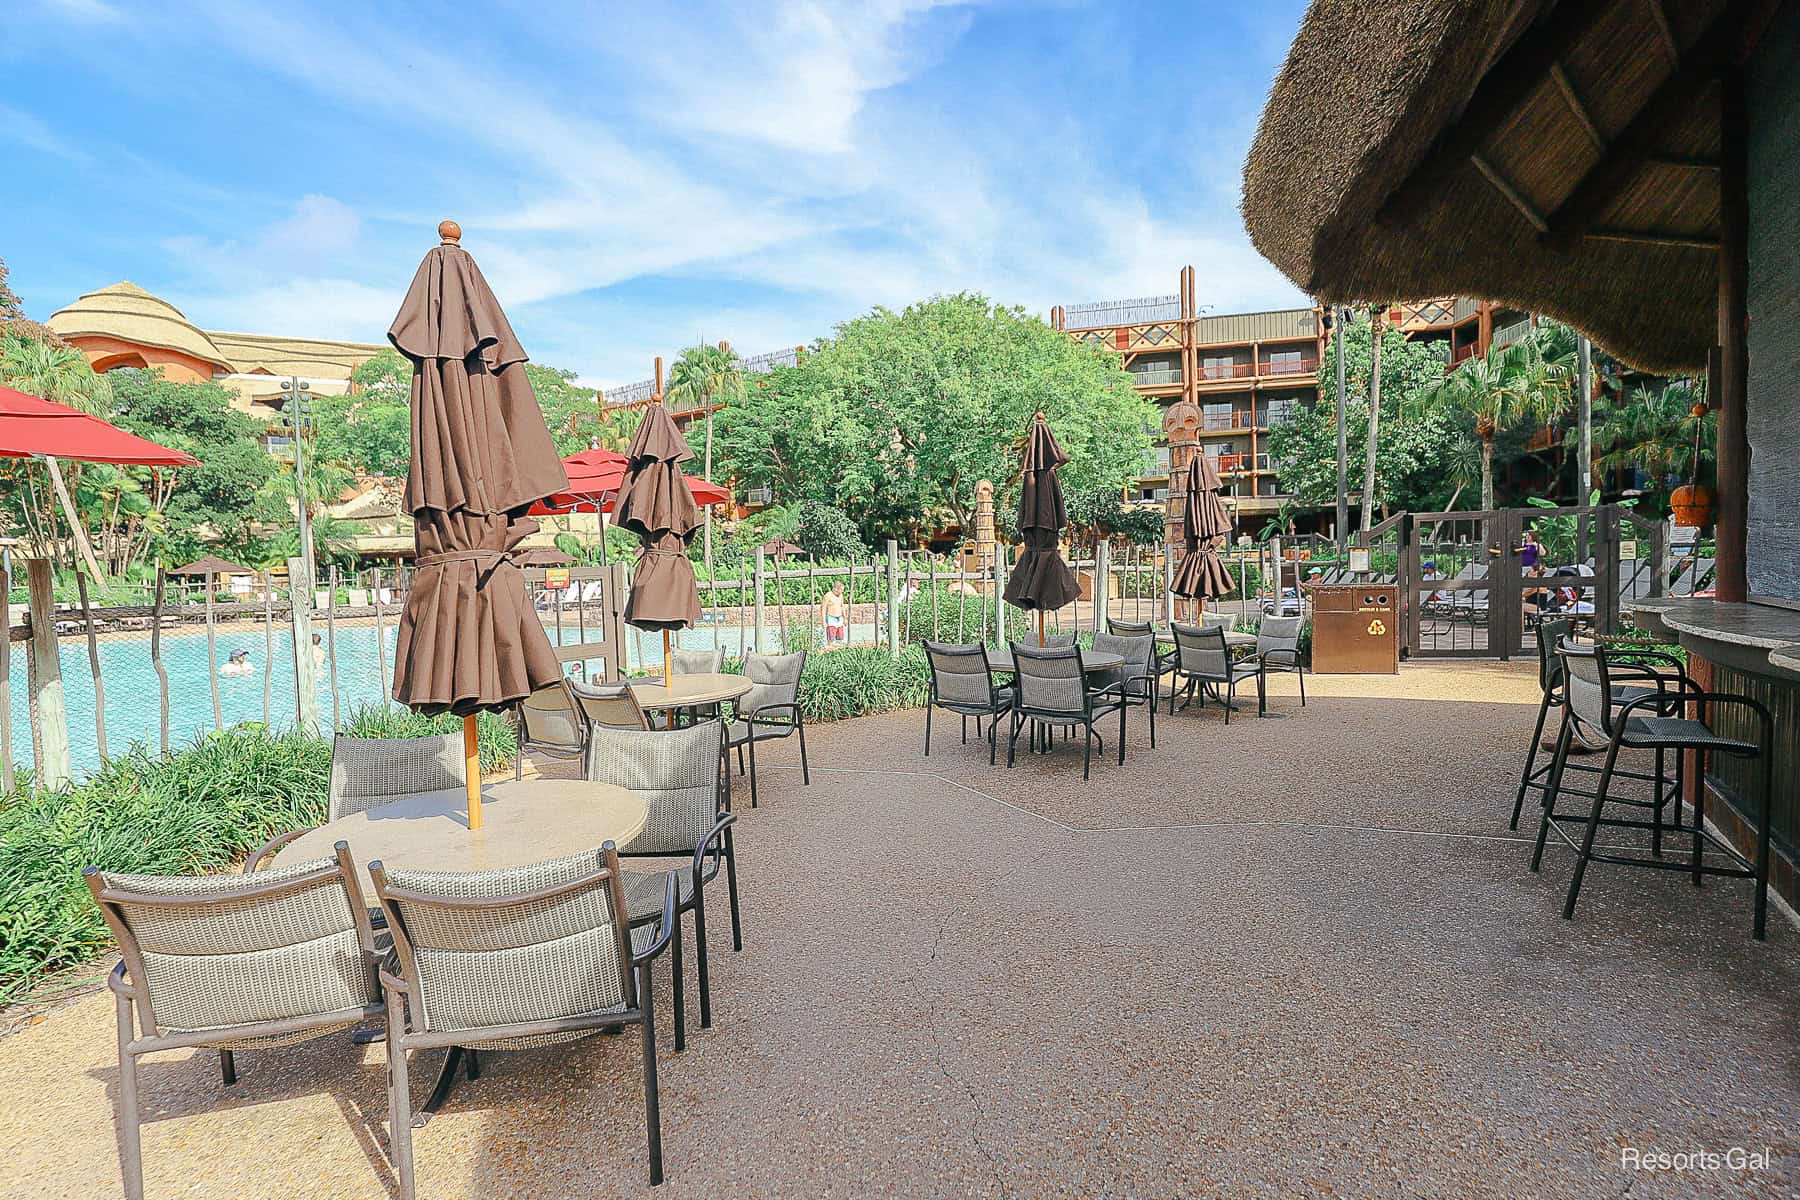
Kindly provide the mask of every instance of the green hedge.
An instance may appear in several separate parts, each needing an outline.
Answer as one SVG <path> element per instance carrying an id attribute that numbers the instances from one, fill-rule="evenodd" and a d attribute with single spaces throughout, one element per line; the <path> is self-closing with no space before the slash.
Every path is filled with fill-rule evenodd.
<path id="1" fill-rule="evenodd" d="M 326 811 L 331 748 L 328 740 L 295 732 L 273 733 L 255 723 L 199 737 L 191 746 L 163 759 L 139 746 L 107 762 L 77 786 L 34 798 L 26 789 L 0 798 L 0 1005 L 14 1000 L 46 972 L 81 962 L 109 948 L 110 936 L 79 873 L 88 865 L 126 873 L 189 874 L 223 870 L 277 833 L 321 823 Z M 405 710 L 373 708 L 358 711 L 343 732 L 357 736 L 404 737 L 460 729 L 457 717 L 426 718 Z M 485 713 L 481 721 L 482 768 L 493 771 L 511 764 L 516 745 L 511 720 Z"/>

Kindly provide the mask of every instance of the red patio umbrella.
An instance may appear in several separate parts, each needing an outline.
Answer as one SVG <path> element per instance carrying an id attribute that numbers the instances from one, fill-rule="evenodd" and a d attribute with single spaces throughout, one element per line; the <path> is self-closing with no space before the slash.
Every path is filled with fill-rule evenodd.
<path id="1" fill-rule="evenodd" d="M 600 449 L 589 449 L 562 459 L 569 478 L 568 490 L 539 501 L 528 510 L 528 516 L 564 515 L 577 512 L 612 512 L 629 467 L 629 459 L 617 452 Z M 688 475 L 685 480 L 697 505 L 710 506 L 728 502 L 731 495 L 726 488 Z"/>
<path id="2" fill-rule="evenodd" d="M 0 456 L 42 459 L 90 574 L 97 580 L 103 576 L 82 529 L 57 461 L 61 458 L 118 465 L 165 467 L 194 466 L 199 461 L 187 454 L 144 439 L 79 410 L 0 386 Z"/>
<path id="3" fill-rule="evenodd" d="M 174 467 L 199 465 L 191 455 L 154 443 L 79 410 L 0 386 L 0 457 L 53 457 L 111 464 Z"/>

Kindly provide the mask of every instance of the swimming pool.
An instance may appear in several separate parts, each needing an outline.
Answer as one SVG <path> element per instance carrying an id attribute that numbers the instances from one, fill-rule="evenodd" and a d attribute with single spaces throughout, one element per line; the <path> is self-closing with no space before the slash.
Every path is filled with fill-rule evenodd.
<path id="1" fill-rule="evenodd" d="M 264 690 L 268 685 L 267 723 L 274 729 L 292 729 L 296 723 L 296 686 L 291 628 L 276 628 L 272 661 L 267 661 L 263 630 L 237 628 L 217 633 L 217 659 L 222 665 L 235 649 L 249 650 L 255 669 L 251 675 L 218 678 L 222 725 L 265 721 Z M 158 680 L 150 659 L 148 634 L 98 642 L 105 696 L 105 718 L 108 750 L 115 758 L 137 741 L 157 751 L 160 719 Z M 178 750 L 215 727 L 204 629 L 164 631 L 161 656 L 169 677 L 170 747 Z M 94 687 L 84 639 L 64 638 L 59 645 L 73 772 L 78 779 L 101 762 L 94 716 Z M 359 707 L 380 704 L 384 698 L 376 654 L 378 633 L 372 625 L 339 626 L 335 641 L 338 715 L 346 722 Z M 29 766 L 34 762 L 29 723 L 26 645 L 14 643 L 10 672 L 12 705 L 10 737 L 16 765 Z M 732 656 L 740 653 L 742 631 L 737 625 L 704 625 L 677 633 L 676 646 L 693 650 L 718 646 Z M 631 629 L 630 664 L 661 664 L 661 635 Z M 331 672 L 320 669 L 316 696 L 321 727 L 333 726 Z M 398 630 L 391 623 L 382 630 L 383 653 L 390 675 Z M 852 639 L 872 640 L 875 627 L 861 624 L 851 629 Z M 572 645 L 582 640 L 572 622 L 563 628 L 563 641 Z M 769 629 L 763 644 L 779 648 L 780 631 Z M 553 627 L 546 631 L 554 644 L 558 635 Z"/>

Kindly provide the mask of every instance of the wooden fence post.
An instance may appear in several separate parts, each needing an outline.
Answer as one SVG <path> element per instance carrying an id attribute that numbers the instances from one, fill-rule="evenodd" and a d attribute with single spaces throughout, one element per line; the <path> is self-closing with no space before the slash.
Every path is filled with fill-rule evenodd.
<path id="1" fill-rule="evenodd" d="M 898 657 L 901 643 L 899 627 L 900 611 L 899 591 L 897 586 L 899 571 L 899 560 L 897 540 L 889 538 L 886 543 L 887 561 L 886 565 L 888 626 L 887 637 L 889 653 Z"/>
<path id="2" fill-rule="evenodd" d="M 319 730 L 316 670 L 311 651 L 311 604 L 313 600 L 311 581 L 307 576 L 304 560 L 295 557 L 287 559 L 295 667 L 297 725 L 304 732 L 317 735 Z"/>
<path id="3" fill-rule="evenodd" d="M 763 625 L 765 618 L 765 581 L 766 557 L 763 548 L 757 547 L 754 564 L 754 626 L 752 646 L 756 651 L 761 652 L 763 648 Z"/>
<path id="4" fill-rule="evenodd" d="M 613 653 L 604 659 L 605 680 L 611 682 L 621 678 L 628 669 L 628 638 L 624 615 L 627 583 L 625 566 L 621 562 L 607 565 L 603 594 L 603 639 L 613 646 Z"/>
<path id="5" fill-rule="evenodd" d="M 54 571 L 50 560 L 34 558 L 27 561 L 31 639 L 29 665 L 32 717 L 39 730 L 40 753 L 35 766 L 34 785 L 39 788 L 53 790 L 69 784 L 72 772 L 67 717 L 54 615 Z"/>
<path id="6" fill-rule="evenodd" d="M 0 547 L 0 794 L 11 794 L 15 779 L 12 745 L 11 693 L 10 689 L 11 633 L 10 591 L 12 586 L 11 553 L 9 548 Z"/>
<path id="7" fill-rule="evenodd" d="M 103 762 L 109 757 L 105 721 L 105 692 L 97 646 L 97 638 L 88 589 L 86 576 L 77 570 L 76 575 L 79 599 L 83 616 L 86 644 L 94 691 L 94 717 L 96 729 L 96 742 L 99 758 Z"/>
<path id="8" fill-rule="evenodd" d="M 1096 633 L 1106 632 L 1109 614 L 1110 575 L 1110 562 L 1109 543 L 1102 537 L 1096 535 L 1093 580 L 1092 616 Z"/>
<path id="9" fill-rule="evenodd" d="M 221 698 L 218 683 L 218 672 L 215 612 L 215 575 L 208 574 L 203 577 L 206 590 L 204 600 L 209 682 L 216 730 L 223 730 Z"/>
<path id="10" fill-rule="evenodd" d="M 377 566 L 373 571 L 373 587 L 370 592 L 374 608 L 376 638 L 375 643 L 375 650 L 383 707 L 388 708 L 391 702 L 388 676 L 383 615 L 383 606 L 381 598 L 381 570 Z"/>
<path id="11" fill-rule="evenodd" d="M 166 576 L 160 557 L 157 562 L 157 570 L 151 620 L 150 656 L 153 668 L 158 678 L 159 700 L 159 745 L 161 757 L 168 758 L 170 745 L 170 691 L 168 673 L 160 652 Z"/>

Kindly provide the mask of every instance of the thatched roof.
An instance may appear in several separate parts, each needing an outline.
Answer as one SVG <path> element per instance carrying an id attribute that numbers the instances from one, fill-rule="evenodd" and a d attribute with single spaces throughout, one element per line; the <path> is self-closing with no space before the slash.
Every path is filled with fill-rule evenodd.
<path id="1" fill-rule="evenodd" d="M 130 282 L 124 281 L 83 295 L 48 318 L 48 327 L 64 340 L 83 336 L 106 337 L 133 344 L 172 350 L 228 371 L 234 366 L 210 336 L 191 323 L 179 309 Z"/>
<path id="2" fill-rule="evenodd" d="M 1361 0 L 1314 0 L 1275 84 L 1244 172 L 1243 212 L 1255 246 L 1298 285 L 1326 301 L 1408 301 L 1448 294 L 1475 296 L 1566 320 L 1630 363 L 1661 371 L 1699 369 L 1716 337 L 1719 194 L 1718 65 L 1751 45 L 1774 5 L 1706 0 L 1661 5 L 1634 0 L 1422 0 L 1372 14 Z"/>

